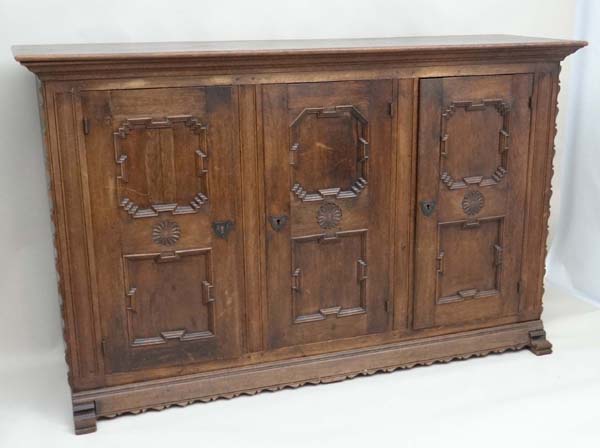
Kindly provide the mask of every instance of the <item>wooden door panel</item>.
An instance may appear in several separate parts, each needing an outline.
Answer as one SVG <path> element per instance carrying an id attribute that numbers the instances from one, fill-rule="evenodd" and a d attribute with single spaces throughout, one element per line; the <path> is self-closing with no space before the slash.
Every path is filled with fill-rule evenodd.
<path id="1" fill-rule="evenodd" d="M 166 344 L 171 340 L 188 341 L 215 337 L 215 320 L 212 271 L 211 270 L 211 250 L 197 250 L 177 251 L 172 254 L 157 253 L 124 255 L 125 271 L 125 288 L 127 292 L 128 330 L 131 346 L 136 347 L 145 345 Z"/>
<path id="2" fill-rule="evenodd" d="M 489 76 L 428 79 L 420 81 L 420 93 L 417 232 L 416 249 L 414 328 L 460 324 L 512 315 L 518 313 L 519 299 L 518 286 L 522 243 L 530 111 L 529 106 L 532 84 L 531 75 Z"/>
<path id="3" fill-rule="evenodd" d="M 438 254 L 438 294 L 437 303 L 441 304 L 459 301 L 469 298 L 478 298 L 494 296 L 498 294 L 500 290 L 502 255 L 502 218 L 481 220 L 476 228 L 465 227 L 465 222 L 456 222 L 440 224 L 438 232 L 439 237 Z"/>
<path id="4" fill-rule="evenodd" d="M 116 156 L 119 167 L 118 179 L 119 199 L 122 207 L 134 217 L 157 216 L 160 212 L 169 211 L 174 214 L 196 213 L 208 199 L 208 190 L 206 162 L 207 158 L 207 128 L 193 115 L 168 116 L 164 119 L 142 118 L 129 118 L 123 121 L 114 135 Z"/>
<path id="5" fill-rule="evenodd" d="M 367 231 L 361 231 L 338 233 L 336 238 L 329 240 L 321 236 L 313 236 L 293 238 L 292 259 L 292 287 L 294 323 L 324 320 L 329 316 L 340 317 L 366 313 L 366 283 L 367 279 L 366 246 L 366 237 Z M 335 266 L 335 279 L 331 278 L 330 267 Z"/>
<path id="6" fill-rule="evenodd" d="M 236 147 L 236 131 L 229 124 L 235 121 L 234 92 L 231 87 L 188 88 L 91 91 L 82 93 L 82 108 L 88 130 L 85 139 L 90 189 L 98 193 L 90 200 L 97 258 L 96 266 L 98 280 L 103 286 L 98 289 L 107 371 L 116 372 L 234 357 L 241 353 L 240 305 L 242 270 L 241 235 L 233 229 L 221 237 L 212 229 L 215 222 L 238 221 L 239 157 Z"/>
<path id="7" fill-rule="evenodd" d="M 321 341 L 385 331 L 388 324 L 389 276 L 391 200 L 393 191 L 392 168 L 393 152 L 390 104 L 393 98 L 391 81 L 355 81 L 264 86 L 262 95 L 265 155 L 265 188 L 267 220 L 267 272 L 269 311 L 269 347 L 277 347 Z"/>

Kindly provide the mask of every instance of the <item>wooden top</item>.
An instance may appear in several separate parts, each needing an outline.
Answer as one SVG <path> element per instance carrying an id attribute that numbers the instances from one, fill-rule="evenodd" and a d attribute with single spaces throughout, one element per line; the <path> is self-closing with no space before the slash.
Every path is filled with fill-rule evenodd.
<path id="1" fill-rule="evenodd" d="M 94 61 L 120 59 L 173 58 L 186 58 L 245 56 L 321 55 L 335 53 L 388 53 L 451 50 L 485 49 L 490 50 L 507 50 L 520 48 L 537 49 L 563 49 L 572 52 L 588 43 L 581 41 L 565 40 L 507 35 L 474 35 L 470 36 L 403 37 L 356 39 L 265 40 L 247 41 L 140 43 L 117 43 L 46 45 L 17 45 L 12 48 L 15 59 L 20 62 Z"/>
<path id="2" fill-rule="evenodd" d="M 219 74 L 256 73 L 275 70 L 293 72 L 300 70 L 346 70 L 350 68 L 373 69 L 384 67 L 415 67 L 419 65 L 457 64 L 557 62 L 588 43 L 581 41 L 563 40 L 505 35 L 482 35 L 474 36 L 408 37 L 359 39 L 196 42 L 140 43 L 13 46 L 14 57 L 43 80 L 80 80 L 97 78 Z"/>

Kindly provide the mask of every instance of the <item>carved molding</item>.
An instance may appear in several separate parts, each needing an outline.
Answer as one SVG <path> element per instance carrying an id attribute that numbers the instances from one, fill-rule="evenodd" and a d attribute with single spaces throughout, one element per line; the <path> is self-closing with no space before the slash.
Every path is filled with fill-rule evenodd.
<path id="1" fill-rule="evenodd" d="M 422 338 L 418 344 L 409 338 L 402 341 L 346 350 L 342 352 L 325 354 L 307 354 L 301 357 L 276 361 L 265 365 L 250 365 L 199 372 L 194 374 L 166 379 L 155 380 L 73 393 L 74 408 L 77 404 L 95 402 L 100 412 L 96 415 L 101 418 L 110 418 L 125 414 L 136 414 L 149 410 L 160 410 L 175 406 L 184 406 L 198 402 L 206 403 L 223 398 L 228 399 L 244 395 L 252 395 L 265 391 L 276 391 L 288 388 L 295 388 L 309 384 L 325 384 L 358 377 L 460 360 L 523 349 L 531 346 L 530 334 L 543 329 L 541 320 L 507 324 L 486 328 Z"/>
<path id="2" fill-rule="evenodd" d="M 305 237 L 292 238 L 292 266 L 291 283 L 292 299 L 293 321 L 296 324 L 324 320 L 330 317 L 338 318 L 366 313 L 367 301 L 366 291 L 368 278 L 367 247 L 366 241 L 367 235 L 367 230 L 359 230 L 355 231 L 350 231 L 338 232 L 334 234 L 322 234 Z M 303 272 L 301 267 L 296 266 L 295 245 L 300 244 L 325 244 L 338 242 L 343 238 L 353 238 L 361 238 L 361 249 L 355 260 L 356 268 L 356 281 L 359 286 L 359 305 L 355 307 L 347 308 L 338 305 L 320 308 L 315 312 L 310 314 L 296 315 L 297 301 L 302 300 L 303 289 L 302 285 L 303 279 Z M 349 264 L 352 260 L 343 260 Z"/>
<path id="3" fill-rule="evenodd" d="M 519 351 L 529 346 L 521 343 L 507 346 L 435 358 L 419 361 L 400 363 L 384 367 L 365 369 L 344 374 L 315 378 L 256 388 L 251 388 L 229 393 L 222 393 L 180 401 L 150 406 L 138 407 L 109 414 L 103 414 L 102 418 L 113 418 L 120 415 L 131 414 L 136 415 L 150 410 L 159 411 L 175 406 L 182 407 L 196 403 L 208 403 L 220 399 L 231 399 L 245 395 L 250 396 L 265 392 L 274 392 L 286 389 L 295 389 L 307 385 L 328 384 L 356 378 L 362 376 L 371 376 L 376 374 L 391 373 L 400 370 L 431 366 L 435 364 L 445 364 L 454 361 L 464 360 L 512 351 Z"/>
<path id="4" fill-rule="evenodd" d="M 208 134 L 207 127 L 200 122 L 198 118 L 188 115 L 180 115 L 176 116 L 168 116 L 163 119 L 145 118 L 127 118 L 113 134 L 115 158 L 118 169 L 117 174 L 117 189 L 119 197 L 119 204 L 128 214 L 134 218 L 153 217 L 165 212 L 170 212 L 175 215 L 182 214 L 196 213 L 208 200 L 208 182 L 207 178 L 208 170 Z M 172 128 L 180 123 L 190 130 L 193 134 L 198 136 L 198 147 L 194 149 L 196 164 L 196 171 L 198 179 L 198 190 L 194 197 L 189 199 L 188 203 L 161 203 L 139 204 L 127 197 L 125 191 L 131 174 L 128 165 L 128 154 L 124 151 L 122 143 L 134 131 L 140 129 L 163 129 Z"/>
<path id="5" fill-rule="evenodd" d="M 467 231 L 464 238 L 470 238 L 468 233 L 469 229 L 476 229 L 481 225 L 495 221 L 499 221 L 497 236 L 495 240 L 489 248 L 494 254 L 495 280 L 495 286 L 493 289 L 481 290 L 475 287 L 459 290 L 452 294 L 440 297 L 440 283 L 443 279 L 445 272 L 446 257 L 449 255 L 443 247 L 442 238 L 438 238 L 438 254 L 436 258 L 437 263 L 436 272 L 436 302 L 438 305 L 447 304 L 473 299 L 479 299 L 494 296 L 500 294 L 502 281 L 503 248 L 502 244 L 504 231 L 504 216 L 473 222 L 469 221 L 463 221 L 438 224 L 439 229 L 437 234 L 441 234 L 443 226 L 454 225 L 461 225 L 463 229 Z"/>
<path id="6" fill-rule="evenodd" d="M 477 102 L 473 101 L 454 101 L 443 111 L 442 116 L 441 134 L 440 155 L 440 179 L 446 186 L 449 190 L 465 188 L 471 185 L 476 185 L 483 186 L 494 185 L 500 182 L 507 172 L 507 168 L 510 131 L 510 114 L 511 108 L 510 104 L 500 99 L 485 99 Z M 462 108 L 467 112 L 482 111 L 488 107 L 493 107 L 502 118 L 502 125 L 499 131 L 499 136 L 498 151 L 501 156 L 501 160 L 500 164 L 493 173 L 488 174 L 487 176 L 482 173 L 478 175 L 468 176 L 461 179 L 457 179 L 448 172 L 447 161 L 451 153 L 449 146 L 449 142 L 450 136 L 448 132 L 448 123 L 458 108 Z"/>
<path id="7" fill-rule="evenodd" d="M 368 121 L 360 111 L 354 105 L 340 105 L 332 107 L 306 108 L 292 121 L 290 127 L 290 137 L 291 141 L 290 152 L 290 164 L 292 168 L 292 184 L 291 191 L 301 200 L 305 202 L 312 201 L 320 201 L 330 197 L 341 199 L 357 197 L 365 188 L 368 183 L 369 134 Z M 333 186 L 326 186 L 315 191 L 308 191 L 305 187 L 295 180 L 294 172 L 298 167 L 298 152 L 303 150 L 300 143 L 300 127 L 304 119 L 312 114 L 318 118 L 325 118 L 329 119 L 349 116 L 357 122 L 358 140 L 356 161 L 357 177 L 352 182 L 349 190 Z"/>
<path id="8" fill-rule="evenodd" d="M 215 299 L 213 294 L 211 253 L 211 249 L 191 249 L 171 252 L 123 255 L 124 277 L 127 318 L 127 330 L 131 347 L 165 344 L 170 340 L 176 340 L 182 342 L 210 338 L 214 338 L 216 330 Z M 167 263 L 176 262 L 191 256 L 202 256 L 207 257 L 205 278 L 202 282 L 202 303 L 207 307 L 208 319 L 208 330 L 189 332 L 185 329 L 166 329 L 154 337 L 136 338 L 135 331 L 134 316 L 137 312 L 137 287 L 132 282 L 130 270 L 130 264 L 137 261 L 152 260 L 156 263 Z"/>

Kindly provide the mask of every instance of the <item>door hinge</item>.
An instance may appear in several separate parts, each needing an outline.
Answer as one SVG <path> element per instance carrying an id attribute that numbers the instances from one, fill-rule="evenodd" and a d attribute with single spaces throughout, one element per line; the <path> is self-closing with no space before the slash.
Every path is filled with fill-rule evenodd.
<path id="1" fill-rule="evenodd" d="M 389 116 L 393 117 L 395 114 L 395 103 L 393 102 L 389 102 L 388 105 L 388 110 Z"/>
<path id="2" fill-rule="evenodd" d="M 83 124 L 83 131 L 85 135 L 88 135 L 90 130 L 89 118 L 83 118 L 82 122 Z"/>
<path id="3" fill-rule="evenodd" d="M 520 294 L 522 286 L 521 284 L 521 280 L 520 279 L 517 283 L 516 287 L 518 295 L 519 294 Z"/>
<path id="4" fill-rule="evenodd" d="M 107 340 L 103 339 L 101 341 L 101 350 L 103 355 L 106 355 L 106 341 Z"/>
<path id="5" fill-rule="evenodd" d="M 528 106 L 531 110 L 532 108 L 532 106 L 533 100 L 531 95 L 528 100 Z"/>
<path id="6" fill-rule="evenodd" d="M 384 307 L 386 312 L 388 313 L 391 312 L 392 307 L 391 306 L 390 300 L 386 300 L 384 303 Z"/>

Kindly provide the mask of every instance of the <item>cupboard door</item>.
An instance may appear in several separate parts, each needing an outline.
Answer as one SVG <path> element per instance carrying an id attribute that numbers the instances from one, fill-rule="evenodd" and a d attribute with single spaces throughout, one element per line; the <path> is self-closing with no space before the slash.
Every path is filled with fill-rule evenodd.
<path id="1" fill-rule="evenodd" d="M 415 285 L 414 328 L 462 324 L 509 316 L 517 314 L 519 305 L 518 285 L 521 259 L 530 119 L 529 99 L 532 87 L 532 78 L 529 74 L 425 79 L 420 82 L 419 140 L 418 147 L 418 195 Z"/>
<path id="2" fill-rule="evenodd" d="M 272 348 L 355 336 L 384 331 L 388 328 L 388 312 L 391 246 L 390 229 L 393 188 L 393 151 L 390 106 L 393 99 L 393 81 L 365 81 L 313 83 L 264 86 L 262 92 L 265 162 L 265 183 L 267 236 L 268 345 Z"/>
<path id="3" fill-rule="evenodd" d="M 231 87 L 200 87 L 103 91 L 90 91 L 81 93 L 87 168 L 96 259 L 95 263 L 106 364 L 109 373 L 235 357 L 240 353 L 240 297 L 243 277 L 240 233 L 235 226 L 239 220 L 237 205 L 239 168 L 235 123 L 236 119 L 234 93 Z"/>

